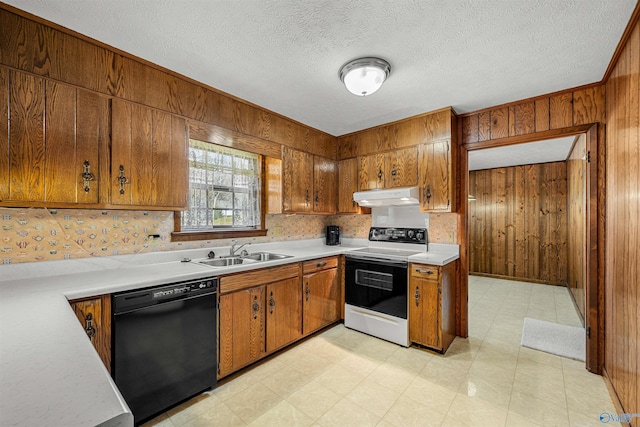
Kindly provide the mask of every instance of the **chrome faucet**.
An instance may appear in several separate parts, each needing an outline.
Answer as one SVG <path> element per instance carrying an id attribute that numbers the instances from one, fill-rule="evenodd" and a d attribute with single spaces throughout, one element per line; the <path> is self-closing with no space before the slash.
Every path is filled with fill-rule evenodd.
<path id="1" fill-rule="evenodd" d="M 245 243 L 237 247 L 237 240 L 235 239 L 232 240 L 232 244 L 230 250 L 230 256 L 236 256 L 236 252 L 243 248 L 251 243 L 247 242 L 249 243 Z"/>

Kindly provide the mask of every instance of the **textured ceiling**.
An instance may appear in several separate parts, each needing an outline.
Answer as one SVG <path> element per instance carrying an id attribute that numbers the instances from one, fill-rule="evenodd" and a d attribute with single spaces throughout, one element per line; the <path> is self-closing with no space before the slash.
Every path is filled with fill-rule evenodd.
<path id="1" fill-rule="evenodd" d="M 470 171 L 503 167 L 561 161 L 566 160 L 575 140 L 576 136 L 570 136 L 561 138 L 501 147 L 470 151 L 468 154 Z"/>
<path id="2" fill-rule="evenodd" d="M 397 0 L 393 1 L 351 0 L 270 0 L 3 0 L 12 5 L 239 97 L 331 134 L 340 135 L 447 106 L 461 113 L 601 80 L 635 5 L 635 0 Z M 360 56 L 380 56 L 391 63 L 391 77 L 376 94 L 362 98 L 348 93 L 338 78 L 338 69 L 347 61 Z"/>

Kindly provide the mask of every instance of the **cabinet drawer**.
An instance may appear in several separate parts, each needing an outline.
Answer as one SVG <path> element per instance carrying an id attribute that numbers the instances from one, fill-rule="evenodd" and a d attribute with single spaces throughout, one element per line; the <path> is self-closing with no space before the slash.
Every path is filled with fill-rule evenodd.
<path id="1" fill-rule="evenodd" d="M 293 277 L 297 277 L 299 272 L 299 263 L 293 263 L 282 266 L 256 270 L 220 277 L 220 294 L 224 294 L 230 292 L 278 281 Z"/>
<path id="2" fill-rule="evenodd" d="M 424 279 L 437 281 L 439 278 L 439 267 L 435 266 L 425 265 L 420 265 L 412 264 L 410 273 L 411 277 L 415 277 Z"/>
<path id="3" fill-rule="evenodd" d="M 329 258 L 324 258 L 307 261 L 303 263 L 303 274 L 307 274 L 326 269 L 336 268 L 338 264 L 338 260 L 337 257 L 327 257 Z"/>

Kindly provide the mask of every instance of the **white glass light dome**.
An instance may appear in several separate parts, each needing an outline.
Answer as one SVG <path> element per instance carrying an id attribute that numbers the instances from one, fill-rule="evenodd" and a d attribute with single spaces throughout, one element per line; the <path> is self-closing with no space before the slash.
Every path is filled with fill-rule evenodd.
<path id="1" fill-rule="evenodd" d="M 358 96 L 366 96 L 375 93 L 382 85 L 390 73 L 390 66 L 388 62 L 378 58 L 368 57 L 366 58 L 359 58 L 351 61 L 341 67 L 339 74 L 341 80 L 349 91 Z"/>

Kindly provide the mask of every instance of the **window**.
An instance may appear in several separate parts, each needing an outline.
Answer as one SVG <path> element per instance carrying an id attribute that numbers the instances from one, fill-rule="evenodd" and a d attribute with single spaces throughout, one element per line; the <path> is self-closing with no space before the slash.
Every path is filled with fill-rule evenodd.
<path id="1" fill-rule="evenodd" d="M 181 214 L 181 231 L 200 231 L 244 229 L 256 229 L 261 227 L 260 200 L 261 176 L 261 160 L 259 155 L 201 141 L 189 140 L 189 209 Z"/>

